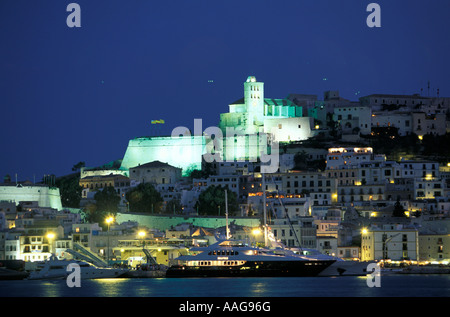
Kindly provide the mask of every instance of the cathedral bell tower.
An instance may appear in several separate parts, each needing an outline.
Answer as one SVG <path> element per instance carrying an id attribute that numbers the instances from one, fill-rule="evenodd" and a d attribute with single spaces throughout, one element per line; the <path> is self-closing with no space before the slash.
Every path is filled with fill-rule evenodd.
<path id="1" fill-rule="evenodd" d="M 258 132 L 260 127 L 262 128 L 264 121 L 264 82 L 257 82 L 255 76 L 249 76 L 244 84 L 244 99 L 246 110 L 247 115 L 246 122 L 246 133 L 254 133 Z"/>

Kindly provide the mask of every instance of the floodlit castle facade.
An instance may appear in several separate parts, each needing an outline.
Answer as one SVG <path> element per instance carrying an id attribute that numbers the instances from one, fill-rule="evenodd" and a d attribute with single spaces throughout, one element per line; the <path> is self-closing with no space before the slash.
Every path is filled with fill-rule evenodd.
<path id="1" fill-rule="evenodd" d="M 194 136 L 190 132 L 178 134 L 179 128 L 174 129 L 177 133 L 172 132 L 172 136 L 166 137 L 153 137 L 137 138 L 130 141 L 122 162 L 121 168 L 127 170 L 136 166 L 145 164 L 156 160 L 167 163 L 178 168 L 182 168 L 184 176 L 187 170 L 200 169 L 202 160 L 208 154 L 213 152 L 224 161 L 255 161 L 263 155 L 276 155 L 278 160 L 278 152 L 273 150 L 273 146 L 281 142 L 288 142 L 305 140 L 311 137 L 311 118 L 302 116 L 303 108 L 286 99 L 270 99 L 264 97 L 264 82 L 258 82 L 254 76 L 249 76 L 244 83 L 244 97 L 229 105 L 229 112 L 220 114 L 219 126 L 216 131 L 220 134 L 214 143 L 212 139 L 212 134 L 205 131 L 200 134 L 194 132 Z"/>
<path id="2" fill-rule="evenodd" d="M 264 97 L 264 82 L 258 82 L 254 76 L 249 76 L 244 83 L 244 97 L 229 105 L 229 113 L 221 113 L 219 126 L 223 134 L 227 135 L 227 128 L 239 133 L 248 135 L 260 133 L 272 134 L 272 140 L 276 142 L 286 142 L 306 140 L 311 136 L 311 118 L 302 116 L 303 110 L 301 106 L 297 106 L 291 101 L 287 99 L 272 99 Z"/>

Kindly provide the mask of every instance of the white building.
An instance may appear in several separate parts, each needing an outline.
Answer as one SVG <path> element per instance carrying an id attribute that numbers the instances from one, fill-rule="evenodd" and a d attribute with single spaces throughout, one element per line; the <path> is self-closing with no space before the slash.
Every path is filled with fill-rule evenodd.
<path id="1" fill-rule="evenodd" d="M 224 161 L 222 162 L 212 162 L 212 167 L 217 175 L 247 175 L 250 173 L 248 172 L 253 172 L 253 163 L 251 162 L 242 162 L 236 161 L 230 162 Z"/>
<path id="2" fill-rule="evenodd" d="M 417 229 L 413 228 L 406 228 L 401 225 L 391 224 L 387 224 L 380 228 L 376 227 L 363 229 L 362 234 L 362 238 L 361 251 L 362 261 L 381 260 L 389 259 L 394 261 L 409 260 L 418 260 L 418 242 L 419 242 Z"/>
<path id="3" fill-rule="evenodd" d="M 293 118 L 285 118 L 281 120 L 278 118 L 270 118 L 265 119 L 264 124 L 264 132 L 273 134 L 273 141 L 280 142 L 284 142 L 299 141 L 306 140 L 312 136 L 311 131 L 313 125 L 312 118 L 308 117 L 297 117 Z"/>
<path id="4" fill-rule="evenodd" d="M 399 163 L 402 169 L 402 173 L 401 177 L 408 178 L 436 178 L 434 177 L 440 178 L 439 162 L 430 161 L 416 160 L 418 161 L 401 159 Z"/>
<path id="5" fill-rule="evenodd" d="M 356 134 L 360 133 L 366 135 L 371 133 L 371 121 L 372 111 L 370 107 L 365 107 L 358 104 L 352 106 L 339 106 L 334 109 L 334 120 L 340 124 L 343 134 Z"/>
<path id="6" fill-rule="evenodd" d="M 338 252 L 338 241 L 337 237 L 331 236 L 317 236 L 317 249 L 320 253 L 325 254 L 332 256 L 337 256 Z"/>
<path id="7" fill-rule="evenodd" d="M 42 261 L 48 259 L 55 250 L 55 240 L 56 240 L 64 236 L 64 228 L 55 221 L 49 221 L 41 221 L 32 225 L 28 225 L 24 230 L 24 233 L 19 237 L 20 247 L 19 259 L 29 262 Z"/>
<path id="8" fill-rule="evenodd" d="M 154 161 L 132 167 L 129 168 L 130 179 L 141 183 L 162 184 L 173 184 L 180 180 L 182 176 L 182 169 L 171 165 L 167 163 L 158 161 Z"/>
<path id="9" fill-rule="evenodd" d="M 370 147 L 358 147 L 352 148 L 348 147 L 346 148 L 340 147 L 342 148 L 329 148 L 326 161 L 326 169 L 336 169 L 359 165 L 360 163 L 376 161 L 381 162 L 385 161 L 386 159 L 385 155 L 373 154 L 373 149 Z"/>
<path id="10" fill-rule="evenodd" d="M 434 199 L 439 198 L 444 196 L 445 182 L 441 179 L 436 177 L 432 177 L 428 176 L 423 178 L 414 178 L 414 199 Z"/>
<path id="11" fill-rule="evenodd" d="M 340 168 L 333 169 L 329 169 L 325 172 L 328 178 L 334 178 L 338 179 L 338 186 L 350 186 L 354 185 L 358 186 L 368 184 L 379 184 L 394 183 L 395 178 L 401 177 L 401 168 L 398 163 L 391 161 L 384 161 L 381 160 L 377 161 L 373 161 L 365 162 L 349 166 L 344 166 Z"/>
<path id="12" fill-rule="evenodd" d="M 374 112 L 372 115 L 372 120 L 371 124 L 372 128 L 377 128 L 382 127 L 386 128 L 390 127 L 394 128 L 398 128 L 398 135 L 403 136 L 411 134 L 413 131 L 413 118 L 410 112 Z"/>
<path id="13" fill-rule="evenodd" d="M 221 113 L 219 126 L 224 136 L 227 135 L 227 128 L 247 134 L 254 134 L 260 132 L 273 133 L 273 140 L 280 142 L 284 142 L 304 140 L 311 136 L 310 118 L 304 117 L 302 107 L 295 104 L 290 99 L 277 99 L 265 98 L 264 93 L 264 82 L 258 82 L 254 76 L 249 76 L 244 83 L 244 97 L 229 105 L 229 113 Z"/>
<path id="14" fill-rule="evenodd" d="M 412 112 L 412 128 L 414 133 L 421 137 L 426 134 L 440 135 L 444 135 L 447 131 L 446 118 L 446 114 L 444 113 L 429 115 L 423 112 Z"/>
<path id="15" fill-rule="evenodd" d="M 0 255 L 3 259 L 10 260 L 14 260 L 21 259 L 20 238 L 21 233 L 17 232 L 10 231 L 8 232 L 2 232 L 0 235 L 2 238 L 0 241 L 4 243 L 4 254 L 0 254 Z"/>
<path id="16" fill-rule="evenodd" d="M 215 186 L 228 187 L 228 189 L 236 193 L 237 196 L 239 196 L 239 176 L 237 175 L 210 175 L 207 180 L 207 185 L 208 187 L 213 185 Z"/>
<path id="17" fill-rule="evenodd" d="M 336 180 L 325 177 L 324 173 L 320 172 L 299 172 L 298 171 L 287 173 L 282 175 L 283 190 L 287 195 L 292 194 L 304 194 L 325 193 L 330 194 L 326 197 L 320 197 L 328 200 L 327 204 L 331 204 L 331 202 L 335 202 L 335 198 L 337 198 L 332 195 L 336 194 L 336 186 L 337 182 Z"/>
<path id="18" fill-rule="evenodd" d="M 425 97 L 418 94 L 407 95 L 381 94 L 374 94 L 366 96 L 360 98 L 360 101 L 363 106 L 367 106 L 372 108 L 373 110 L 378 111 L 386 110 L 386 106 L 394 106 L 400 108 L 412 109 L 418 106 L 426 105 L 431 102 L 431 98 Z"/>
<path id="19" fill-rule="evenodd" d="M 274 216 L 278 219 L 286 218 L 289 217 L 289 219 L 295 219 L 301 217 L 310 216 L 310 199 L 307 197 L 302 197 L 300 198 L 285 198 L 279 199 L 275 198 L 267 199 L 266 201 L 268 205 L 268 212 L 273 212 Z"/>
<path id="20" fill-rule="evenodd" d="M 315 249 L 317 246 L 316 232 L 316 228 L 312 217 L 298 217 L 300 218 L 292 219 L 290 224 L 287 219 L 274 219 L 270 226 L 271 231 L 275 239 L 285 245 L 291 247 L 299 246 L 298 242 L 300 242 L 300 246 L 304 248 L 310 248 Z"/>

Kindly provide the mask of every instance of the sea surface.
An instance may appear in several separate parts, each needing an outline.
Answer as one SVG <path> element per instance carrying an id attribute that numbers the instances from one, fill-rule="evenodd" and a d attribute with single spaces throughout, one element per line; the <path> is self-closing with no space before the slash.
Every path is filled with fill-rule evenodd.
<path id="1" fill-rule="evenodd" d="M 261 297 L 265 298 L 278 297 L 420 297 L 450 297 L 450 275 L 381 275 L 378 286 L 370 287 L 367 282 L 368 277 L 362 276 L 278 278 L 135 278 L 127 279 L 123 278 L 90 280 L 81 280 L 80 287 L 69 287 L 65 280 L 55 280 L 51 281 L 35 280 L 0 281 L 0 297 L 99 297 L 177 297 L 181 298 L 216 297 L 224 298 L 231 297 Z"/>

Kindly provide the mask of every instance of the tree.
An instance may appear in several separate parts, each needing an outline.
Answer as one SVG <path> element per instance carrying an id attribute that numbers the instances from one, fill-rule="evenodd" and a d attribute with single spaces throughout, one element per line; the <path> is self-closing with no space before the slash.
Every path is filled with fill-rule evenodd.
<path id="1" fill-rule="evenodd" d="M 294 156 L 294 169 L 298 169 L 301 170 L 307 168 L 308 155 L 306 151 L 305 150 L 301 150 L 301 151 L 296 153 Z"/>
<path id="2" fill-rule="evenodd" d="M 173 199 L 167 202 L 165 209 L 165 213 L 172 214 L 172 213 L 174 214 L 181 211 L 182 210 L 182 206 L 180 200 L 175 198 L 173 198 Z"/>
<path id="3" fill-rule="evenodd" d="M 120 197 L 113 186 L 108 186 L 104 188 L 102 189 L 104 190 L 98 190 L 96 194 L 95 193 L 94 198 L 96 202 L 97 210 L 99 210 L 108 214 L 110 214 L 115 215 L 118 211 L 118 205 L 120 201 Z"/>
<path id="4" fill-rule="evenodd" d="M 84 209 L 86 216 L 86 221 L 89 223 L 97 223 L 104 228 L 104 221 L 106 217 L 107 213 L 100 211 L 97 209 L 97 205 L 94 203 L 90 203 L 84 207 Z"/>
<path id="5" fill-rule="evenodd" d="M 79 208 L 80 204 L 82 188 L 79 184 L 79 174 L 73 174 L 57 178 L 55 182 L 55 186 L 59 188 L 60 192 L 62 206 L 70 208 Z"/>
<path id="6" fill-rule="evenodd" d="M 107 186 L 102 190 L 98 190 L 94 196 L 96 203 L 89 203 L 84 209 L 86 216 L 86 221 L 90 223 L 97 223 L 105 230 L 107 227 L 105 220 L 108 216 L 115 216 L 118 211 L 118 203 L 120 202 L 120 198 L 113 186 Z"/>
<path id="7" fill-rule="evenodd" d="M 396 203 L 395 203 L 393 212 L 392 216 L 395 217 L 405 217 L 405 211 L 402 205 L 401 204 L 399 199 L 398 198 Z"/>
<path id="8" fill-rule="evenodd" d="M 228 204 L 228 208 L 229 214 L 235 215 L 238 211 L 239 207 L 236 193 L 228 189 L 228 185 L 224 187 L 211 185 L 204 191 L 199 195 L 196 206 L 200 215 L 219 215 L 219 209 L 220 211 L 220 215 L 225 215 L 226 208 L 225 203 L 225 189 L 227 192 Z"/>
<path id="9" fill-rule="evenodd" d="M 195 169 L 195 167 L 191 166 L 189 166 L 186 172 L 187 175 L 192 179 L 196 178 L 198 179 L 207 178 L 211 175 L 215 175 L 216 174 L 214 169 L 212 163 L 207 162 L 203 162 L 201 170 Z"/>
<path id="10" fill-rule="evenodd" d="M 129 208 L 131 212 L 157 213 L 161 212 L 163 200 L 159 192 L 155 189 L 153 185 L 149 183 L 142 183 L 137 186 L 126 193 L 126 198 L 129 203 Z"/>
<path id="11" fill-rule="evenodd" d="M 81 167 L 85 167 L 85 162 L 79 161 L 81 162 L 79 162 L 72 167 L 72 171 L 80 171 Z"/>
<path id="12" fill-rule="evenodd" d="M 326 123 L 327 127 L 329 130 L 329 135 L 334 139 L 336 139 L 338 137 L 339 131 L 339 123 L 333 119 L 333 113 L 327 113 L 326 116 Z"/>

